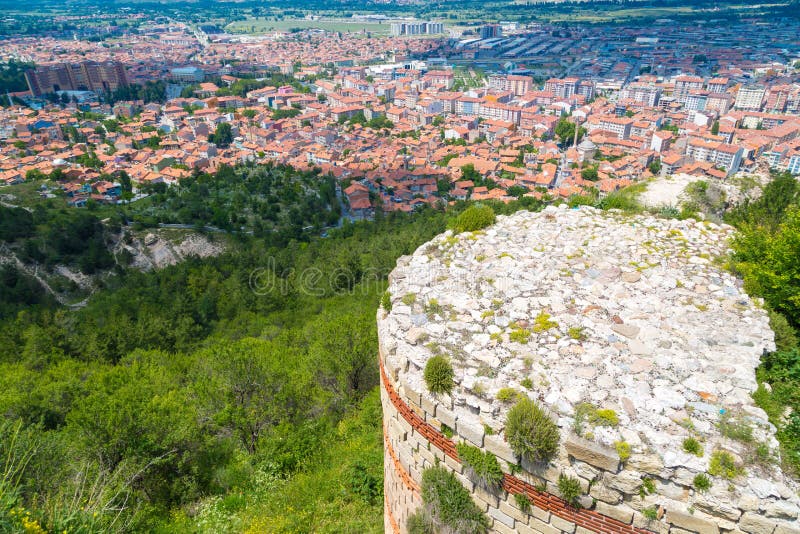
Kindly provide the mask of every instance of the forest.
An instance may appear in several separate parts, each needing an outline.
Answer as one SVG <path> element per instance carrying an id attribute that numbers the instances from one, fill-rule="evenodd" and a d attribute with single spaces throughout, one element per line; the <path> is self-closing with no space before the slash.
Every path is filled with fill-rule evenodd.
<path id="1" fill-rule="evenodd" d="M 83 309 L 67 310 L 36 289 L 36 281 L 7 265 L 0 272 L 0 414 L 0 531 L 55 532 L 382 532 L 382 436 L 376 355 L 375 311 L 395 261 L 444 230 L 468 204 L 460 203 L 444 212 L 428 208 L 413 214 L 377 214 L 374 221 L 346 222 L 325 236 L 285 234 L 279 241 L 262 232 L 238 233 L 235 246 L 219 257 L 190 260 L 147 274 L 117 266 Z M 796 476 L 800 461 L 800 353 L 798 339 L 800 312 L 800 188 L 793 177 L 778 174 L 758 199 L 729 209 L 723 217 L 740 230 L 727 266 L 742 276 L 749 291 L 766 299 L 779 350 L 766 356 L 757 373 L 762 386 L 753 395 L 779 429 L 784 469 Z M 21 240 L 37 242 L 39 250 L 69 250 L 55 240 L 65 213 L 43 209 L 41 213 L 0 212 L 0 239 L 6 247 Z M 214 207 L 214 176 L 196 177 L 151 205 L 175 211 L 205 200 Z M 264 194 L 262 178 L 249 178 L 247 169 L 233 169 L 245 194 L 241 204 L 227 209 L 253 223 L 265 209 L 249 199 Z M 642 209 L 627 191 L 600 198 L 571 200 L 573 204 L 591 203 L 601 208 Z M 509 204 L 488 204 L 498 214 L 541 208 L 544 203 L 525 197 Z M 282 187 L 303 184 L 303 173 L 282 167 L 279 173 L 266 173 Z M 96 212 L 72 210 L 86 218 L 88 240 L 103 228 Z M 288 206 L 307 210 L 301 188 Z M 694 212 L 663 210 L 662 217 L 696 216 Z M 787 405 L 795 409 L 789 418 L 783 417 Z"/>

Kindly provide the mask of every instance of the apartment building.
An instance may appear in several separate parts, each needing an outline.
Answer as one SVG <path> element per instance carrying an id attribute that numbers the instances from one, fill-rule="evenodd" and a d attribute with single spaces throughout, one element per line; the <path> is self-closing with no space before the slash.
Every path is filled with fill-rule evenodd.
<path id="1" fill-rule="evenodd" d="M 580 83 L 578 78 L 571 77 L 562 79 L 551 78 L 545 82 L 544 90 L 547 92 L 552 92 L 557 98 L 568 98 L 575 94 L 577 94 Z"/>
<path id="2" fill-rule="evenodd" d="M 737 93 L 735 102 L 734 103 L 734 108 L 738 110 L 753 111 L 760 111 L 765 92 L 765 88 L 762 86 L 742 86 Z"/>
<path id="3" fill-rule="evenodd" d="M 693 160 L 709 162 L 718 167 L 725 169 L 728 175 L 734 174 L 739 168 L 745 151 L 739 146 L 722 143 L 718 143 L 701 139 L 691 139 L 687 145 L 686 155 Z"/>
<path id="4" fill-rule="evenodd" d="M 392 36 L 425 35 L 433 35 L 445 33 L 443 24 L 438 22 L 427 21 L 425 22 L 397 22 L 391 23 L 390 32 Z"/>
<path id="5" fill-rule="evenodd" d="M 504 76 L 502 75 L 494 75 L 489 77 L 489 87 L 501 91 L 509 91 L 516 96 L 521 96 L 532 90 L 532 78 L 527 76 L 511 75 Z"/>
<path id="6" fill-rule="evenodd" d="M 124 64 L 117 62 L 83 62 L 78 64 L 61 64 L 38 67 L 27 71 L 25 75 L 31 93 L 35 96 L 61 91 L 88 91 L 101 92 L 112 91 L 122 86 L 128 86 L 128 81 Z"/>
<path id="7" fill-rule="evenodd" d="M 704 82 L 703 78 L 694 76 L 680 76 L 676 78 L 673 92 L 673 96 L 677 102 L 685 104 L 691 90 L 702 90 L 704 86 Z"/>
<path id="8" fill-rule="evenodd" d="M 651 84 L 639 83 L 631 83 L 620 91 L 619 98 L 631 100 L 642 104 L 648 107 L 654 107 L 658 104 L 662 89 Z"/>

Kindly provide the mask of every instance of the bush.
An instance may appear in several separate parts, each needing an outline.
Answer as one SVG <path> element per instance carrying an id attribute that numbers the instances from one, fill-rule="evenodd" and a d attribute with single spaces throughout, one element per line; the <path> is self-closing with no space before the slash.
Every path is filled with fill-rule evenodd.
<path id="1" fill-rule="evenodd" d="M 408 517 L 406 525 L 408 534 L 436 534 L 435 525 L 432 518 L 425 508 L 420 508 Z"/>
<path id="2" fill-rule="evenodd" d="M 775 334 L 776 349 L 779 351 L 785 351 L 790 350 L 798 346 L 798 339 L 795 332 L 785 317 L 781 314 L 773 311 L 769 311 L 769 320 L 770 326 Z"/>
<path id="3" fill-rule="evenodd" d="M 617 453 L 619 457 L 621 462 L 625 462 L 630 458 L 631 452 L 631 445 L 624 441 L 616 441 L 614 444 Z"/>
<path id="4" fill-rule="evenodd" d="M 495 456 L 489 452 L 485 452 L 477 447 L 463 443 L 459 443 L 456 448 L 458 455 L 468 472 L 468 476 L 481 486 L 489 490 L 495 490 L 500 487 L 503 479 L 503 473 Z"/>
<path id="5" fill-rule="evenodd" d="M 459 482 L 453 473 L 442 467 L 434 467 L 423 470 L 421 492 L 423 502 L 435 526 L 442 530 L 449 531 L 459 534 L 481 534 L 489 531 L 489 522 L 487 517 L 473 501 L 470 494 Z"/>
<path id="6" fill-rule="evenodd" d="M 578 500 L 582 493 L 582 490 L 578 479 L 568 476 L 563 473 L 559 475 L 558 484 L 559 495 L 569 504 L 575 507 L 579 507 Z"/>
<path id="7" fill-rule="evenodd" d="M 514 496 L 516 504 L 520 510 L 525 514 L 529 514 L 531 506 L 531 500 L 527 495 L 523 494 L 515 494 Z"/>
<path id="8" fill-rule="evenodd" d="M 708 476 L 704 473 L 700 473 L 695 476 L 693 480 L 693 484 L 695 489 L 700 492 L 704 492 L 710 489 L 712 484 Z"/>
<path id="9" fill-rule="evenodd" d="M 391 295 L 389 291 L 385 291 L 382 295 L 380 305 L 387 313 L 391 312 L 392 308 Z"/>
<path id="10" fill-rule="evenodd" d="M 559 429 L 546 412 L 533 400 L 523 397 L 510 409 L 506 419 L 505 437 L 510 446 L 515 453 L 535 462 L 548 461 L 557 454 L 560 438 Z"/>
<path id="11" fill-rule="evenodd" d="M 684 440 L 682 446 L 684 451 L 699 457 L 703 457 L 703 450 L 702 446 L 698 440 L 693 437 L 689 437 Z"/>
<path id="12" fill-rule="evenodd" d="M 741 467 L 736 465 L 733 455 L 727 451 L 717 450 L 712 453 L 708 471 L 711 475 L 723 477 L 728 479 L 732 479 L 744 473 L 744 471 Z"/>
<path id="13" fill-rule="evenodd" d="M 499 389 L 496 395 L 496 399 L 504 403 L 511 402 L 517 399 L 521 395 L 516 389 L 509 387 Z"/>
<path id="14" fill-rule="evenodd" d="M 455 233 L 480 230 L 494 224 L 495 220 L 495 214 L 490 206 L 479 204 L 473 204 L 457 216 L 451 226 Z"/>
<path id="15" fill-rule="evenodd" d="M 597 409 L 590 417 L 592 423 L 598 426 L 607 426 L 614 427 L 619 424 L 619 420 L 615 411 L 611 409 Z"/>
<path id="16" fill-rule="evenodd" d="M 533 384 L 532 380 L 529 377 L 523 378 L 520 383 L 520 384 L 527 389 L 532 390 L 533 388 Z"/>
<path id="17" fill-rule="evenodd" d="M 437 355 L 430 358 L 426 364 L 424 371 L 424 379 L 429 391 L 434 394 L 441 393 L 450 393 L 455 385 L 453 380 L 454 374 L 452 366 L 445 356 Z"/>

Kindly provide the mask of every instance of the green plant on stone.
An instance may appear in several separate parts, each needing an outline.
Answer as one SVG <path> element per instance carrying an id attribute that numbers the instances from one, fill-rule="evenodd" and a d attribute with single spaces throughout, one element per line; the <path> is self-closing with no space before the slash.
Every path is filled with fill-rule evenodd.
<path id="1" fill-rule="evenodd" d="M 454 435 L 454 430 L 446 424 L 442 423 L 441 426 L 441 431 L 444 436 L 449 439 L 451 439 Z"/>
<path id="2" fill-rule="evenodd" d="M 506 419 L 505 438 L 512 450 L 517 454 L 533 462 L 545 462 L 554 457 L 558 450 L 560 436 L 558 427 L 543 408 L 535 401 L 522 396 L 509 411 Z"/>
<path id="3" fill-rule="evenodd" d="M 382 295 L 380 305 L 388 314 L 392 309 L 391 294 L 387 289 Z"/>
<path id="4" fill-rule="evenodd" d="M 431 298 L 424 307 L 424 311 L 429 318 L 433 318 L 433 316 L 442 314 L 443 308 L 439 303 L 437 299 Z"/>
<path id="5" fill-rule="evenodd" d="M 648 495 L 655 493 L 656 490 L 654 481 L 650 478 L 646 477 L 642 479 L 642 483 L 639 489 L 639 496 L 643 499 Z"/>
<path id="6" fill-rule="evenodd" d="M 527 378 L 523 378 L 520 382 L 520 385 L 525 388 L 531 390 L 533 389 L 533 382 L 529 377 L 525 377 Z"/>
<path id="7" fill-rule="evenodd" d="M 404 295 L 401 299 L 402 303 L 408 306 L 412 306 L 416 301 L 416 294 L 412 293 L 409 293 Z"/>
<path id="8" fill-rule="evenodd" d="M 753 449 L 752 454 L 752 461 L 761 465 L 764 466 L 774 463 L 774 458 L 771 450 L 768 444 L 764 443 L 757 443 Z"/>
<path id="9" fill-rule="evenodd" d="M 615 411 L 611 409 L 598 409 L 590 414 L 590 421 L 597 426 L 605 426 L 614 427 L 619 424 L 619 420 Z"/>
<path id="10" fill-rule="evenodd" d="M 712 484 L 710 478 L 704 473 L 699 473 L 694 477 L 693 482 L 694 489 L 700 492 L 704 492 L 710 489 Z"/>
<path id="11" fill-rule="evenodd" d="M 568 336 L 573 339 L 581 341 L 585 339 L 586 337 L 583 327 L 570 327 L 568 330 Z"/>
<path id="12" fill-rule="evenodd" d="M 647 521 L 654 521 L 658 519 L 658 508 L 655 506 L 651 506 L 642 509 L 642 514 Z"/>
<path id="13" fill-rule="evenodd" d="M 447 358 L 441 355 L 437 355 L 431 357 L 426 364 L 423 375 L 429 391 L 434 394 L 446 393 L 450 393 L 454 386 L 454 372 L 452 366 Z"/>
<path id="14" fill-rule="evenodd" d="M 688 453 L 700 457 L 702 457 L 704 453 L 703 448 L 701 444 L 695 437 L 689 437 L 684 439 L 682 445 L 683 450 Z"/>
<path id="15" fill-rule="evenodd" d="M 588 418 L 590 413 L 593 413 L 595 409 L 594 406 L 588 403 L 578 403 L 575 408 L 575 412 L 572 427 L 574 433 L 579 436 L 583 436 L 584 429 L 584 425 Z"/>
<path id="16" fill-rule="evenodd" d="M 729 452 L 721 450 L 717 450 L 712 453 L 708 471 L 710 475 L 731 479 L 735 478 L 740 475 L 744 474 L 744 469 L 737 465 L 734 456 Z"/>
<path id="17" fill-rule="evenodd" d="M 521 328 L 514 328 L 509 334 L 509 340 L 515 342 L 522 344 L 527 344 L 529 340 L 531 333 L 529 330 Z"/>
<path id="18" fill-rule="evenodd" d="M 522 513 L 526 514 L 530 514 L 531 504 L 531 500 L 527 495 L 519 493 L 514 495 L 515 501 L 518 507 Z"/>
<path id="19" fill-rule="evenodd" d="M 621 462 L 623 463 L 629 459 L 631 455 L 631 445 L 624 441 L 616 441 L 614 444 L 617 453 Z"/>
<path id="20" fill-rule="evenodd" d="M 489 531 L 489 519 L 473 501 L 469 491 L 464 488 L 452 472 L 440 466 L 424 469 L 422 476 L 421 493 L 424 506 L 432 521 L 436 527 L 436 531 L 451 532 L 461 534 L 482 534 Z"/>
<path id="21" fill-rule="evenodd" d="M 723 436 L 745 443 L 753 443 L 753 429 L 741 413 L 735 417 L 727 410 L 720 418 L 718 425 L 720 431 Z"/>
<path id="22" fill-rule="evenodd" d="M 506 387 L 499 390 L 496 395 L 496 399 L 504 403 L 509 403 L 517 399 L 521 394 L 515 389 L 510 387 Z"/>
<path id="23" fill-rule="evenodd" d="M 483 425 L 484 433 L 487 435 L 494 435 L 494 429 L 490 426 L 484 423 Z"/>
<path id="24" fill-rule="evenodd" d="M 550 320 L 551 315 L 543 311 L 535 317 L 533 327 L 533 332 L 540 333 L 549 330 L 558 326 L 558 323 Z"/>
<path id="25" fill-rule="evenodd" d="M 558 480 L 558 490 L 561 497 L 570 505 L 574 507 L 580 507 L 578 500 L 582 493 L 581 485 L 579 480 L 561 473 Z"/>
<path id="26" fill-rule="evenodd" d="M 493 491 L 499 488 L 503 479 L 503 473 L 495 456 L 476 447 L 462 442 L 457 445 L 456 449 L 459 457 L 466 469 L 469 477 L 482 487 L 488 490 Z"/>

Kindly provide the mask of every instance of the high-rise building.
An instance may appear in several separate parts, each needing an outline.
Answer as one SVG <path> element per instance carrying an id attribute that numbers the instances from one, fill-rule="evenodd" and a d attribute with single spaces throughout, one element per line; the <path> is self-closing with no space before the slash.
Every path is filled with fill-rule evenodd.
<path id="1" fill-rule="evenodd" d="M 486 39 L 502 37 L 502 27 L 497 24 L 488 24 L 480 27 L 480 39 Z"/>
<path id="2" fill-rule="evenodd" d="M 443 23 L 429 21 L 425 22 L 393 22 L 390 27 L 391 36 L 427 35 L 434 35 L 444 33 L 444 28 Z"/>
<path id="3" fill-rule="evenodd" d="M 99 92 L 112 91 L 120 87 L 128 85 L 127 75 L 123 64 L 118 62 L 85 62 L 77 64 L 62 64 L 45 66 L 30 70 L 25 73 L 27 83 L 32 94 L 38 96 L 59 91 L 77 91 L 81 90 Z"/>

